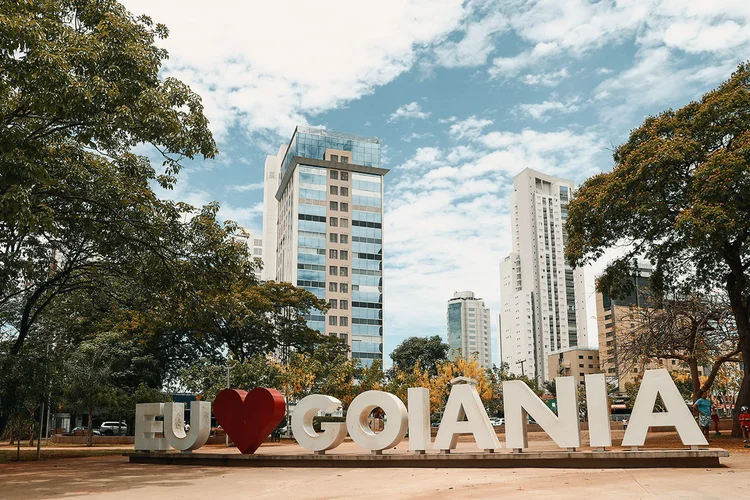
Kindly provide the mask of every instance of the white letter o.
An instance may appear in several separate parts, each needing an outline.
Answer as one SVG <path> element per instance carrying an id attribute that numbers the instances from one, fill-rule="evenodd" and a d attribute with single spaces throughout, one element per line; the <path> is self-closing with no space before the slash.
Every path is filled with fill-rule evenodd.
<path id="1" fill-rule="evenodd" d="M 406 407 L 400 399 L 392 394 L 381 391 L 371 390 L 358 395 L 352 402 L 347 412 L 346 423 L 349 434 L 355 443 L 365 449 L 372 451 L 378 451 L 395 447 L 400 442 L 404 439 L 408 428 L 408 415 Z M 382 408 L 388 418 L 381 433 L 375 433 L 370 429 L 368 419 L 371 412 L 378 407 Z"/>

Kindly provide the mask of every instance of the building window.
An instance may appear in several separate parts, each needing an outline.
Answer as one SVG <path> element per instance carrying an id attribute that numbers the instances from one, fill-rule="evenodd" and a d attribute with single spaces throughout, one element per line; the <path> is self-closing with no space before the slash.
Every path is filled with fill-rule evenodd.
<path id="1" fill-rule="evenodd" d="M 342 187 L 341 186 L 340 191 L 341 196 L 348 196 L 348 187 Z"/>
<path id="2" fill-rule="evenodd" d="M 338 211 L 338 202 L 332 201 L 330 201 L 330 210 Z"/>
<path id="3" fill-rule="evenodd" d="M 339 226 L 338 225 L 338 219 L 335 217 L 331 217 L 329 218 L 330 224 L 330 226 L 335 227 Z"/>
<path id="4" fill-rule="evenodd" d="M 338 251 L 335 249 L 329 249 L 329 258 L 334 259 L 338 258 Z"/>
<path id="5" fill-rule="evenodd" d="M 340 237 L 340 243 L 345 244 L 349 243 L 348 242 L 348 235 L 344 234 L 341 234 Z"/>
<path id="6" fill-rule="evenodd" d="M 346 181 L 349 179 L 349 173 L 345 171 L 342 171 L 341 174 L 341 180 Z"/>
<path id="7" fill-rule="evenodd" d="M 348 251 L 346 250 L 341 250 L 340 252 L 340 256 L 341 260 L 348 260 Z"/>
<path id="8" fill-rule="evenodd" d="M 336 233 L 330 233 L 329 236 L 329 241 L 333 243 L 338 243 L 338 234 Z"/>
<path id="9" fill-rule="evenodd" d="M 339 156 L 337 155 L 333 155 L 332 153 L 331 157 L 331 161 L 338 162 L 339 160 Z"/>
<path id="10" fill-rule="evenodd" d="M 329 191 L 331 195 L 338 195 L 338 186 L 332 185 L 329 187 Z"/>
<path id="11" fill-rule="evenodd" d="M 344 310 L 348 310 L 348 300 L 342 300 L 344 299 L 340 300 L 340 309 Z"/>
<path id="12" fill-rule="evenodd" d="M 579 354 L 578 359 L 584 359 L 582 355 L 580 355 Z"/>
<path id="13" fill-rule="evenodd" d="M 348 343 L 348 334 L 342 333 L 343 334 L 339 334 L 339 338 L 345 343 Z M 345 158 L 344 156 L 343 158 Z"/>
<path id="14" fill-rule="evenodd" d="M 343 293 L 348 293 L 348 283 L 340 283 L 340 292 Z"/>
<path id="15" fill-rule="evenodd" d="M 329 325 L 332 326 L 337 326 L 337 317 L 335 316 L 329 316 Z"/>
<path id="16" fill-rule="evenodd" d="M 340 210 L 343 212 L 348 212 L 348 203 L 344 202 L 343 202 L 341 203 L 340 204 Z"/>
<path id="17" fill-rule="evenodd" d="M 343 316 L 339 318 L 339 322 L 340 326 L 348 326 L 348 317 L 344 316 Z"/>
<path id="18" fill-rule="evenodd" d="M 587 366 L 591 369 L 595 368 L 594 367 L 594 365 L 592 364 L 590 364 Z"/>
<path id="19" fill-rule="evenodd" d="M 349 159 L 348 156 L 341 156 L 341 162 L 344 163 L 349 163 Z M 342 172 L 342 180 L 347 180 L 348 178 L 348 172 Z M 346 174 L 346 177 L 344 177 L 344 174 Z"/>
<path id="20" fill-rule="evenodd" d="M 334 276 L 336 276 L 338 271 L 338 267 L 336 266 L 329 266 L 329 275 Z"/>
<path id="21" fill-rule="evenodd" d="M 588 356 L 588 359 L 591 360 L 593 359 L 593 356 Z"/>
<path id="22" fill-rule="evenodd" d="M 344 228 L 348 228 L 349 226 L 349 222 L 347 218 L 341 218 L 340 221 L 340 227 Z"/>
<path id="23" fill-rule="evenodd" d="M 329 302 L 329 307 L 332 309 L 337 309 L 337 299 L 330 299 Z"/>
<path id="24" fill-rule="evenodd" d="M 638 368 L 636 367 L 634 367 L 632 371 L 634 372 L 632 373 L 636 373 L 638 372 Z"/>
<path id="25" fill-rule="evenodd" d="M 338 171 L 334 170 L 330 170 L 330 179 L 337 180 L 338 180 Z"/>
<path id="26" fill-rule="evenodd" d="M 584 364 L 579 364 L 579 368 L 583 368 L 584 366 Z"/>
<path id="27" fill-rule="evenodd" d="M 340 276 L 348 276 L 348 267 L 341 267 L 340 266 L 339 271 Z"/>
<path id="28" fill-rule="evenodd" d="M 332 292 L 337 292 L 338 288 L 337 289 L 338 285 L 336 282 L 330 282 L 329 285 L 329 291 Z"/>

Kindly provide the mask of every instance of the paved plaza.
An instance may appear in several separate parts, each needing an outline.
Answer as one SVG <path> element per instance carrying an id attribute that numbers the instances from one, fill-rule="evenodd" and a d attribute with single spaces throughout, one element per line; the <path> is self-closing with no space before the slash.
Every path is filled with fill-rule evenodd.
<path id="1" fill-rule="evenodd" d="M 126 457 L 114 456 L 51 460 L 0 465 L 0 497 L 7 500 L 43 498 L 172 499 L 205 497 L 213 500 L 226 498 L 335 499 L 370 498 L 374 499 L 489 498 L 651 498 L 729 498 L 746 496 L 750 490 L 750 455 L 737 440 L 720 439 L 713 442 L 712 446 L 728 448 L 732 456 L 722 460 L 722 467 L 706 469 L 358 469 L 329 469 L 186 467 L 128 463 Z M 294 444 L 267 444 L 258 451 L 263 453 L 284 454 L 301 453 L 301 448 Z M 651 446 L 674 447 L 676 436 L 664 434 L 649 438 Z M 534 433 L 531 448 L 538 450 L 555 448 L 539 433 Z M 336 452 L 357 453 L 362 451 L 351 442 L 345 442 Z M 227 452 L 225 447 L 213 446 L 200 451 Z M 473 443 L 461 442 L 458 451 L 473 449 Z M 405 450 L 407 445 L 405 441 L 397 448 Z"/>

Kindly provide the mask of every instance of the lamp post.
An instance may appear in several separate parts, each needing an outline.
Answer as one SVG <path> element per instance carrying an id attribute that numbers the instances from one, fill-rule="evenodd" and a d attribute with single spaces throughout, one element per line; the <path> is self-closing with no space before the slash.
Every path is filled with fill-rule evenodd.
<path id="1" fill-rule="evenodd" d="M 227 361 L 226 365 L 227 371 L 227 384 L 226 386 L 228 390 L 230 387 L 230 372 L 229 357 L 227 357 Z M 229 446 L 229 442 L 228 435 L 225 429 L 223 429 L 225 433 L 225 445 L 228 449 Z"/>

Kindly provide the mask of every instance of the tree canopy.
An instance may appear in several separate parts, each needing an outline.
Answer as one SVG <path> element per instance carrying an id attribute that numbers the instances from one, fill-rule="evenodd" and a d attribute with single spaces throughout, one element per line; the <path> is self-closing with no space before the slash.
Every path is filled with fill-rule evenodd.
<path id="1" fill-rule="evenodd" d="M 401 371 L 408 372 L 418 365 L 432 375 L 437 374 L 437 367 L 438 363 L 447 360 L 447 356 L 450 346 L 444 342 L 440 336 L 435 335 L 430 337 L 409 337 L 396 347 L 390 355 L 395 364 Z"/>
<path id="2" fill-rule="evenodd" d="M 144 16 L 135 17 L 115 0 L 50 0 L 39 2 L 3 2 L 0 26 L 0 240 L 0 325 L 7 341 L 0 358 L 0 371 L 14 372 L 25 343 L 36 334 L 47 310 L 66 295 L 85 290 L 114 294 L 126 283 L 146 289 L 173 276 L 175 260 L 182 245 L 181 217 L 189 206 L 156 198 L 151 183 L 172 188 L 182 159 L 200 156 L 211 159 L 217 152 L 199 96 L 176 78 L 159 79 L 159 69 L 167 54 L 153 43 L 167 36 L 167 29 Z M 17 401 L 16 384 L 7 384 L 0 389 L 0 432 Z M 157 172 L 148 158 L 132 151 L 145 143 L 162 155 L 162 167 Z"/>
<path id="3" fill-rule="evenodd" d="M 743 360 L 750 360 L 750 64 L 741 64 L 729 79 L 700 99 L 677 110 L 668 110 L 656 116 L 648 117 L 641 126 L 632 131 L 627 142 L 615 149 L 613 171 L 594 176 L 583 184 L 570 204 L 566 226 L 567 234 L 566 258 L 571 265 L 580 266 L 598 259 L 608 249 L 617 246 L 630 249 L 608 266 L 599 282 L 599 287 L 616 295 L 629 288 L 633 257 L 642 256 L 656 264 L 650 287 L 657 293 L 671 291 L 686 294 L 697 289 L 710 294 L 722 289 L 728 298 L 737 329 Z M 740 391 L 738 405 L 750 404 L 750 379 L 746 375 Z"/>

